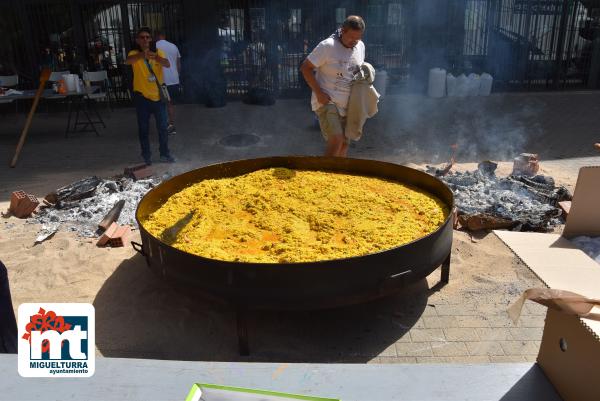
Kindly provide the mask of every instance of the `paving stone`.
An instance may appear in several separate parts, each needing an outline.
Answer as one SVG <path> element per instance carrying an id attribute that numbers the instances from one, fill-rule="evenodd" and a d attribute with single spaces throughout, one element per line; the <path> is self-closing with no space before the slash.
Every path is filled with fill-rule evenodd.
<path id="1" fill-rule="evenodd" d="M 509 330 L 514 340 L 518 340 L 535 341 L 540 340 L 542 337 L 543 327 L 537 328 L 510 328 Z"/>
<path id="2" fill-rule="evenodd" d="M 384 364 L 407 363 L 417 363 L 417 358 L 415 357 L 396 357 L 392 358 L 386 357 L 379 357 L 378 361 L 380 361 L 377 363 Z"/>
<path id="3" fill-rule="evenodd" d="M 537 355 L 539 348 L 534 341 L 501 341 L 500 343 L 504 351 L 505 355 Z"/>
<path id="4" fill-rule="evenodd" d="M 505 312 L 504 314 L 500 315 L 495 315 L 489 316 L 488 315 L 487 320 L 489 324 L 489 327 L 496 328 L 505 328 L 518 327 L 513 322 L 508 316 Z"/>
<path id="5" fill-rule="evenodd" d="M 477 333 L 474 328 L 448 328 L 443 330 L 447 341 L 478 341 L 479 339 Z"/>
<path id="6" fill-rule="evenodd" d="M 474 356 L 466 356 L 450 357 L 446 357 L 448 363 L 488 363 L 490 362 L 490 358 L 489 356 L 481 355 L 478 355 Z"/>
<path id="7" fill-rule="evenodd" d="M 408 331 L 404 333 L 403 332 L 402 336 L 397 338 L 396 343 L 401 342 L 411 342 L 412 340 Z"/>
<path id="8" fill-rule="evenodd" d="M 408 331 L 415 328 L 425 328 L 423 318 L 420 318 L 415 321 L 415 318 L 408 316 L 404 317 L 394 316 L 391 320 L 393 324 L 399 327 Z"/>
<path id="9" fill-rule="evenodd" d="M 425 309 L 422 312 L 421 316 L 438 316 L 437 307 L 431 305 L 427 305 Z"/>
<path id="10" fill-rule="evenodd" d="M 447 305 L 441 304 L 436 306 L 437 316 L 467 316 L 480 315 L 475 306 L 473 305 L 455 305 L 457 304 Z"/>
<path id="11" fill-rule="evenodd" d="M 526 302 L 523 309 L 522 314 L 525 315 L 538 315 L 545 316 L 547 312 L 547 307 L 534 302 Z"/>
<path id="12" fill-rule="evenodd" d="M 399 357 L 433 356 L 433 353 L 431 349 L 430 343 L 426 342 L 413 342 L 409 343 L 396 343 L 396 352 Z"/>
<path id="13" fill-rule="evenodd" d="M 519 322 L 519 326 L 528 328 L 531 327 L 541 327 L 543 328 L 545 324 L 545 315 L 521 315 Z"/>
<path id="14" fill-rule="evenodd" d="M 452 342 L 438 343 L 432 342 L 431 346 L 434 356 L 440 356 L 444 357 L 455 356 L 469 356 L 465 343 L 461 342 Z"/>
<path id="15" fill-rule="evenodd" d="M 496 328 L 481 328 L 475 328 L 475 329 L 481 341 L 498 341 L 505 340 L 503 341 L 513 340 L 513 339 L 508 328 L 502 328 L 504 327 Z"/>
<path id="16" fill-rule="evenodd" d="M 414 329 L 410 331 L 411 338 L 413 342 L 418 342 L 439 341 L 445 341 L 444 333 L 442 329 Z"/>
<path id="17" fill-rule="evenodd" d="M 457 327 L 458 323 L 454 316 L 427 316 L 422 318 L 425 328 L 450 328 Z"/>
<path id="18" fill-rule="evenodd" d="M 507 305 L 495 303 L 486 303 L 484 304 L 478 304 L 475 309 L 478 313 L 478 315 L 484 316 L 495 315 L 506 310 L 507 309 Z"/>
<path id="19" fill-rule="evenodd" d="M 467 342 L 466 345 L 470 355 L 473 356 L 481 355 L 492 356 L 500 356 L 504 355 L 504 352 L 500 344 L 500 343 L 492 341 L 482 341 L 480 342 Z"/>
<path id="20" fill-rule="evenodd" d="M 505 356 L 490 356 L 490 362 L 495 363 L 520 363 L 525 362 L 525 358 L 522 356 L 518 355 L 512 356 L 513 355 L 509 356 L 503 355 Z"/>
<path id="21" fill-rule="evenodd" d="M 394 357 L 398 356 L 396 352 L 396 349 L 395 344 L 391 344 L 381 351 L 379 352 L 377 356 L 382 357 Z"/>
<path id="22" fill-rule="evenodd" d="M 417 357 L 417 363 L 429 363 L 436 364 L 447 363 L 449 358 L 445 357 Z"/>
<path id="23" fill-rule="evenodd" d="M 472 328 L 481 327 L 490 327 L 490 322 L 485 317 L 479 316 L 458 316 L 456 317 L 459 327 L 468 327 Z"/>

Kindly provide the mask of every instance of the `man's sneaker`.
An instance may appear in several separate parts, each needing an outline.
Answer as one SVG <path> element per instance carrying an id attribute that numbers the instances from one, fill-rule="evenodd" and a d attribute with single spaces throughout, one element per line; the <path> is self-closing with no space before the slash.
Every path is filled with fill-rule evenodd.
<path id="1" fill-rule="evenodd" d="M 174 157 L 170 156 L 160 156 L 160 162 L 163 163 L 175 163 L 176 161 L 176 159 Z"/>
<path id="2" fill-rule="evenodd" d="M 176 134 L 176 129 L 174 125 L 173 124 L 169 124 L 167 128 L 167 131 L 168 135 L 172 135 Z"/>

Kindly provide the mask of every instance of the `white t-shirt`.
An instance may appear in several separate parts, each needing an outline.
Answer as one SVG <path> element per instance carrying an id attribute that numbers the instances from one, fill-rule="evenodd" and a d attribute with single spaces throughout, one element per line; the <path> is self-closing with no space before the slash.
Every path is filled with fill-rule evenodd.
<path id="1" fill-rule="evenodd" d="M 156 42 L 157 49 L 163 50 L 166 56 L 170 63 L 170 68 L 163 67 L 163 71 L 164 81 L 166 85 L 175 85 L 180 83 L 179 78 L 179 74 L 177 70 L 177 59 L 181 57 L 180 53 L 176 45 L 172 43 L 165 40 L 160 40 Z"/>
<path id="2" fill-rule="evenodd" d="M 365 47 L 363 42 L 359 41 L 357 45 L 353 48 L 347 48 L 336 38 L 330 37 L 319 43 L 307 58 L 316 67 L 316 78 L 317 82 L 323 91 L 328 94 L 336 105 L 341 115 L 345 117 L 350 93 L 351 83 L 354 75 L 364 62 L 365 56 Z M 317 100 L 315 93 L 313 91 L 311 99 L 312 111 L 319 109 L 322 105 Z"/>

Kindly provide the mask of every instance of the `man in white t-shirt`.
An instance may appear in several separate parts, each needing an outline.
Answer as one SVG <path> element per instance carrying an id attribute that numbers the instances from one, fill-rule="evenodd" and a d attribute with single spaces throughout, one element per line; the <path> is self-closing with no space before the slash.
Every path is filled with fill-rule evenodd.
<path id="1" fill-rule="evenodd" d="M 365 47 L 361 39 L 365 29 L 364 20 L 359 16 L 348 16 L 336 33 L 319 43 L 307 57 L 300 69 L 312 92 L 311 102 L 312 110 L 317 114 L 322 133 L 327 143 L 325 156 L 346 157 L 349 142 L 344 133 L 350 89 L 353 77 L 365 60 Z"/>
<path id="2" fill-rule="evenodd" d="M 177 101 L 181 92 L 179 76 L 181 69 L 181 55 L 177 46 L 165 39 L 165 33 L 162 31 L 157 31 L 156 36 L 157 41 L 156 44 L 157 49 L 162 49 L 170 63 L 170 68 L 163 67 L 163 75 L 165 83 L 167 86 L 171 100 L 167 106 L 168 116 L 169 118 L 168 133 L 172 135 L 176 133 L 175 124 L 175 114 L 173 105 L 174 101 Z"/>

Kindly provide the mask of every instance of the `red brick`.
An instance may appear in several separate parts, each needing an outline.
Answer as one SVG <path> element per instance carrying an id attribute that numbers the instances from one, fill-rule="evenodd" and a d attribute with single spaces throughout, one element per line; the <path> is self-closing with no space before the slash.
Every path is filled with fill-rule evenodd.
<path id="1" fill-rule="evenodd" d="M 559 207 L 563 210 L 565 217 L 569 214 L 571 206 L 571 201 L 560 201 L 562 202 L 558 202 Z"/>
<path id="2" fill-rule="evenodd" d="M 33 213 L 39 204 L 39 200 L 35 196 L 28 194 L 23 191 L 14 191 L 11 195 L 11 203 L 9 209 L 13 215 L 19 218 L 23 218 L 27 217 Z"/>
<path id="3" fill-rule="evenodd" d="M 518 157 L 514 158 L 513 170 L 512 175 L 520 175 L 535 176 L 539 170 L 538 154 L 521 153 Z"/>
<path id="4" fill-rule="evenodd" d="M 107 244 L 108 243 L 119 226 L 115 223 L 113 222 L 102 235 L 99 239 L 96 245 L 99 246 L 103 246 Z"/>
<path id="5" fill-rule="evenodd" d="M 113 247 L 122 247 L 127 241 L 129 237 L 131 230 L 130 226 L 122 226 L 118 228 L 109 241 L 110 246 Z"/>
<path id="6" fill-rule="evenodd" d="M 131 227 L 127 225 L 121 226 L 113 222 L 100 238 L 97 243 L 98 246 L 110 245 L 112 247 L 122 247 L 127 241 L 131 232 Z"/>
<path id="7" fill-rule="evenodd" d="M 152 167 L 144 164 L 142 165 L 134 166 L 125 168 L 124 175 L 129 176 L 134 179 L 137 180 L 149 177 L 153 175 Z"/>

